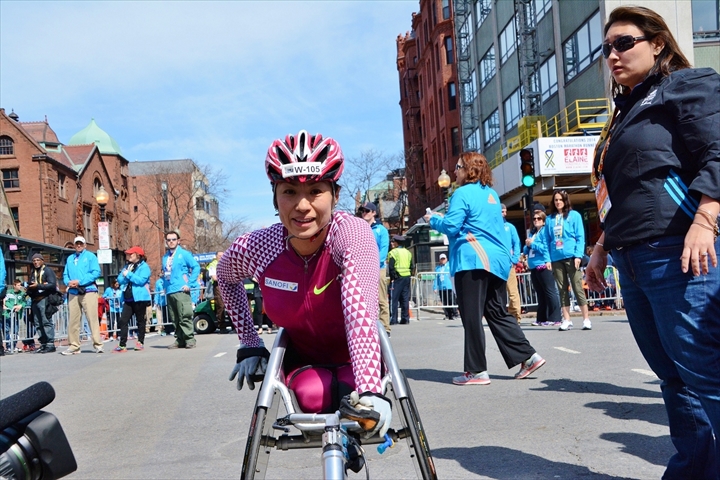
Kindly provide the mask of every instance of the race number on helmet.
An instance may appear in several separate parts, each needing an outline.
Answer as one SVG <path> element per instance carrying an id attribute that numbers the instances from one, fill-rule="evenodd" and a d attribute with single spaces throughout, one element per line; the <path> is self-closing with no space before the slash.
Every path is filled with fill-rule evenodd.
<path id="1" fill-rule="evenodd" d="M 338 143 L 330 137 L 324 138 L 319 134 L 312 136 L 302 129 L 296 136 L 288 135 L 284 139 L 277 139 L 269 147 L 265 162 L 266 171 L 269 179 L 274 183 L 296 180 L 303 183 L 308 182 L 330 181 L 335 182 L 340 179 L 344 166 L 344 156 Z"/>

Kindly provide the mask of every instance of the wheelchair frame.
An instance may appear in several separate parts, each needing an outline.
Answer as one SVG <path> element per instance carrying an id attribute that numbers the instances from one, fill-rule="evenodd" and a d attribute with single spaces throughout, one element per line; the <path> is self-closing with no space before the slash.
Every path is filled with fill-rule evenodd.
<path id="1" fill-rule="evenodd" d="M 288 340 L 283 328 L 279 328 L 267 366 L 266 373 L 256 400 L 243 459 L 241 480 L 264 480 L 272 448 L 283 450 L 302 448 L 318 448 L 323 446 L 322 435 L 325 431 L 325 421 L 292 422 L 293 426 L 300 431 L 301 435 L 288 435 L 288 431 L 276 419 L 280 401 L 289 415 L 298 418 L 302 417 L 293 394 L 285 384 L 285 375 L 282 367 Z M 378 330 L 382 356 L 386 374 L 382 379 L 382 388 L 385 395 L 391 390 L 397 413 L 403 427 L 397 431 L 390 429 L 388 433 L 394 441 L 406 438 L 417 472 L 423 480 L 437 480 L 437 475 L 423 426 L 407 379 L 399 367 L 384 327 L 378 321 Z M 356 421 L 341 419 L 341 426 L 349 432 L 363 433 Z M 363 444 L 381 444 L 385 440 L 376 435 L 369 439 L 357 440 Z M 273 430 L 283 431 L 283 435 L 275 436 Z M 313 415 L 305 415 L 310 420 Z M 274 420 L 267 421 L 268 416 Z"/>

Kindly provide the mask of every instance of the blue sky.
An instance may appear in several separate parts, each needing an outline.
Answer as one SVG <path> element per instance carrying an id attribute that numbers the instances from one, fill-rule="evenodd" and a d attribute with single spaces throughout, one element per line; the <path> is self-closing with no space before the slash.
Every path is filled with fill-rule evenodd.
<path id="1" fill-rule="evenodd" d="M 396 61 L 396 37 L 411 28 L 412 13 L 419 9 L 419 1 L 191 1 L 171 2 L 129 1 L 38 2 L 1 0 L 0 5 L 0 105 L 9 113 L 13 108 L 23 122 L 47 119 L 64 144 L 94 118 L 99 126 L 115 138 L 129 161 L 186 158 L 219 167 L 226 173 L 230 195 L 220 199 L 222 215 L 245 219 L 256 227 L 276 222 L 269 185 L 263 170 L 264 157 L 271 140 L 305 129 L 338 139 L 346 156 L 355 157 L 368 148 L 391 154 L 402 151 L 402 129 Z"/>

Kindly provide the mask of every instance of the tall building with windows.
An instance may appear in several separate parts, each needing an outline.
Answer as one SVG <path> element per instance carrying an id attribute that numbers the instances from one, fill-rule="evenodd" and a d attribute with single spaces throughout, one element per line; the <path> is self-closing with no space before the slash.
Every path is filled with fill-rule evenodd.
<path id="1" fill-rule="evenodd" d="M 461 151 L 460 118 L 452 4 L 451 0 L 420 0 L 420 11 L 412 15 L 412 31 L 397 37 L 397 63 L 400 85 L 400 105 L 402 113 L 407 186 L 410 219 L 416 219 L 422 216 L 426 207 L 441 204 L 443 200 L 441 191 L 436 182 L 442 170 L 450 171 L 454 166 Z"/>

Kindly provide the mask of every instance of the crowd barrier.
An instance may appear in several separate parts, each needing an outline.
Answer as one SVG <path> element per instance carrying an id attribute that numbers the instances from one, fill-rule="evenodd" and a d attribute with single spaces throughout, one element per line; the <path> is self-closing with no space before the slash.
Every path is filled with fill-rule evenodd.
<path id="1" fill-rule="evenodd" d="M 2 322 L 2 333 L 6 349 L 12 351 L 22 350 L 23 343 L 34 344 L 37 336 L 30 305 L 29 304 L 18 311 L 3 311 Z M 157 294 L 151 291 L 151 304 L 146 313 L 146 329 L 153 329 L 161 331 L 171 324 L 167 310 L 167 301 L 164 293 Z M 122 310 L 120 299 L 108 299 L 108 308 L 99 319 L 102 339 L 117 338 L 119 331 L 118 321 Z M 58 311 L 53 315 L 52 319 L 55 330 L 55 343 L 62 343 L 68 339 L 69 312 L 67 303 L 58 307 Z M 91 331 L 84 313 L 82 319 L 80 336 L 82 341 L 90 339 Z M 129 336 L 136 336 L 137 328 L 137 320 L 133 314 L 129 323 Z M 203 300 L 203 288 L 198 289 L 192 289 L 191 293 L 198 294 L 198 302 Z"/>
<path id="2" fill-rule="evenodd" d="M 452 296 L 454 305 L 443 305 L 440 296 L 434 289 L 435 280 L 439 272 L 418 272 L 411 280 L 411 306 L 417 319 L 421 319 L 421 312 L 442 313 L 443 308 L 457 308 L 455 296 Z M 604 291 L 596 292 L 588 289 L 583 280 L 584 291 L 590 310 L 610 310 L 623 308 L 621 290 L 617 270 L 613 267 L 607 267 L 605 274 L 606 282 L 608 286 Z M 521 308 L 525 310 L 538 305 L 537 294 L 532 285 L 529 272 L 516 274 L 521 301 Z M 571 305 L 573 308 L 578 304 L 571 290 Z"/>

